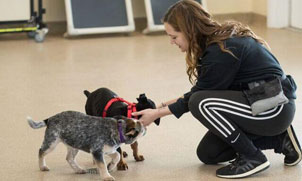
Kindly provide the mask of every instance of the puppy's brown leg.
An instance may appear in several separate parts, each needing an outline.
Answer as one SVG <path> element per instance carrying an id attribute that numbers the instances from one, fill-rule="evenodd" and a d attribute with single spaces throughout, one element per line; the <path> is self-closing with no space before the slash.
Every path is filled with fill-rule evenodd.
<path id="1" fill-rule="evenodd" d="M 124 159 L 124 154 L 122 154 L 123 152 L 120 147 L 116 150 L 120 153 L 120 159 L 118 164 L 117 165 L 117 170 L 127 170 L 128 168 L 128 166 Z"/>
<path id="2" fill-rule="evenodd" d="M 111 176 L 108 171 L 107 168 L 103 154 L 104 153 L 100 150 L 97 150 L 92 153 L 96 164 L 99 169 L 100 177 L 101 175 L 102 180 L 107 181 L 113 181 L 115 180 L 114 177 Z"/>
<path id="3" fill-rule="evenodd" d="M 66 159 L 69 164 L 72 168 L 77 174 L 84 174 L 87 172 L 79 166 L 76 161 L 75 158 L 78 152 L 78 150 L 71 147 L 67 146 L 67 152 L 68 150 L 67 154 Z"/>
<path id="4" fill-rule="evenodd" d="M 139 155 L 138 150 L 138 143 L 136 140 L 132 145 L 131 143 L 131 147 L 133 151 L 133 155 L 136 161 L 143 161 L 144 159 L 143 155 Z"/>
<path id="5" fill-rule="evenodd" d="M 60 141 L 59 138 L 51 137 L 52 136 L 48 137 L 45 136 L 45 138 L 41 147 L 39 151 L 39 167 L 41 171 L 49 171 L 49 169 L 46 164 L 45 160 L 45 156 L 49 153 L 54 150 L 57 145 Z"/>

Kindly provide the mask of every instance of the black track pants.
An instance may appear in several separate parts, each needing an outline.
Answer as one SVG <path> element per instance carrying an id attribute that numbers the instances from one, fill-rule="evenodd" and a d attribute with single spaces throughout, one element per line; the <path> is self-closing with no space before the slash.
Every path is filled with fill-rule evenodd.
<path id="1" fill-rule="evenodd" d="M 193 116 L 199 120 L 209 131 L 201 141 L 197 149 L 197 154 L 201 161 L 210 164 L 227 161 L 234 158 L 236 152 L 243 154 L 254 154 L 257 148 L 264 149 L 270 149 L 275 148 L 278 144 L 277 137 L 285 131 L 292 122 L 295 112 L 295 105 L 292 99 L 288 104 L 282 105 L 256 116 L 252 116 L 250 107 L 243 93 L 239 91 L 199 91 L 192 95 L 189 101 L 189 109 Z"/>

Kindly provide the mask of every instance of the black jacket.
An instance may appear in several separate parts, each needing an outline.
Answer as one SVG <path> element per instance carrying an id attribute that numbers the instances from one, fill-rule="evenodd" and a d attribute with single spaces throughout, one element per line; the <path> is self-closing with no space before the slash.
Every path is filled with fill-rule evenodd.
<path id="1" fill-rule="evenodd" d="M 194 92 L 202 90 L 235 90 L 232 88 L 240 86 L 254 81 L 263 80 L 273 77 L 282 77 L 284 73 L 278 61 L 265 47 L 252 38 L 248 37 L 233 37 L 235 38 L 230 38 L 224 41 L 225 48 L 233 53 L 235 57 L 229 53 L 223 52 L 217 44 L 212 44 L 207 47 L 199 61 L 198 72 L 198 76 L 196 84 L 192 87 L 190 91 L 184 94 L 184 98 L 178 99 L 176 103 L 169 105 L 170 111 L 178 118 L 184 113 L 189 111 L 188 106 L 188 102 L 190 97 Z M 289 90 L 286 95 L 290 98 L 294 99 L 296 98 L 294 90 Z"/>

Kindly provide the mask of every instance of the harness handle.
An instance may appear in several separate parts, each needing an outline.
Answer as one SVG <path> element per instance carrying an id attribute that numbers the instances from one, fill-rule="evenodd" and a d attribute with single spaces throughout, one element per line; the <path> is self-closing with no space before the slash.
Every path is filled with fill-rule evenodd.
<path id="1" fill-rule="evenodd" d="M 122 98 L 118 97 L 115 97 L 110 100 L 108 102 L 105 107 L 103 111 L 103 113 L 102 117 L 106 117 L 107 116 L 107 112 L 110 106 L 115 102 L 123 102 L 127 104 L 128 105 L 127 108 L 127 116 L 128 118 L 132 118 L 132 112 L 136 112 L 137 111 L 136 106 L 136 104 L 135 103 L 131 103 L 127 101 Z M 138 118 L 136 115 L 134 118 L 138 119 Z"/>

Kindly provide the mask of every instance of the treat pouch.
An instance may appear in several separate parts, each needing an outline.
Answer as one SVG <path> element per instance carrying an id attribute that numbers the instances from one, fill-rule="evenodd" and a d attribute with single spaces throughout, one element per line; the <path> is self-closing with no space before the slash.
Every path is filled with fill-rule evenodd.
<path id="1" fill-rule="evenodd" d="M 243 91 L 248 101 L 251 106 L 252 111 L 252 115 L 255 116 L 261 113 L 276 107 L 280 105 L 288 103 L 288 99 L 284 94 L 281 83 L 281 80 L 278 78 L 276 78 L 272 80 L 267 82 L 265 81 L 259 81 L 253 82 L 248 84 L 250 89 L 249 90 L 245 90 Z"/>

